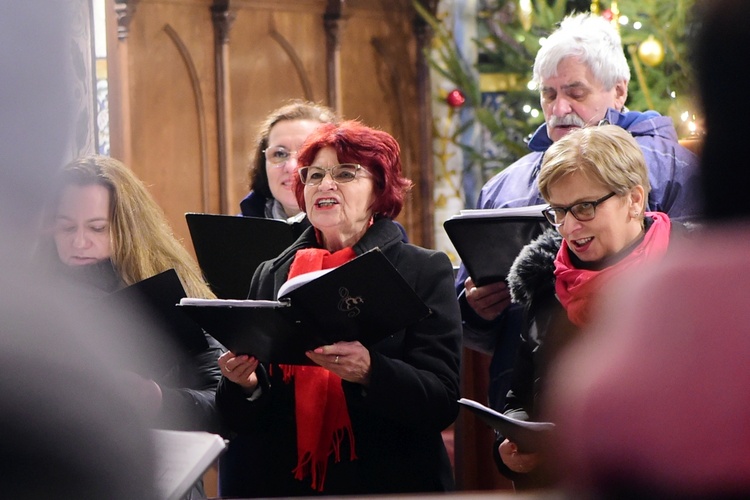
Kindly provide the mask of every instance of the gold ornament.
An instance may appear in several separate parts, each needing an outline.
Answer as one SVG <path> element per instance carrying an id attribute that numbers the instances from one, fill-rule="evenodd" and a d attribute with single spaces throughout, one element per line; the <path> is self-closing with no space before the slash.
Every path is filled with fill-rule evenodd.
<path id="1" fill-rule="evenodd" d="M 655 67 L 662 63 L 664 59 L 665 53 L 663 46 L 659 41 L 655 39 L 653 35 L 649 35 L 649 37 L 638 46 L 638 53 L 639 59 L 645 64 L 651 67 Z"/>
<path id="2" fill-rule="evenodd" d="M 528 32 L 531 28 L 533 19 L 532 20 L 533 12 L 533 6 L 531 0 L 519 0 L 519 17 L 522 26 L 524 30 Z"/>

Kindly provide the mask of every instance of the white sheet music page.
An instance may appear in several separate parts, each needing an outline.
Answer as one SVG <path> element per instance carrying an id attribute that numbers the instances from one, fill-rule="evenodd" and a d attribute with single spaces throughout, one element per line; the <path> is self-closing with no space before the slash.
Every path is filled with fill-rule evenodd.
<path id="1" fill-rule="evenodd" d="M 225 440 L 218 435 L 206 432 L 163 430 L 154 428 L 152 435 L 156 461 L 155 482 L 159 497 L 166 500 L 180 500 L 203 475 L 227 446 Z"/>

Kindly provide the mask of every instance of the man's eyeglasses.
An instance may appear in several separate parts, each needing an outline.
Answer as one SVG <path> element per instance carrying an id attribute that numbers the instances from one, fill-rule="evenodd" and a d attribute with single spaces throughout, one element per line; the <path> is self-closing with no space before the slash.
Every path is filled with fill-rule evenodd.
<path id="1" fill-rule="evenodd" d="M 294 155 L 296 158 L 297 151 L 292 151 L 288 150 L 282 146 L 277 146 L 269 148 L 262 151 L 264 154 L 267 162 L 276 167 L 281 167 L 288 162 Z"/>
<path id="2" fill-rule="evenodd" d="M 596 207 L 616 194 L 615 192 L 612 192 L 594 201 L 584 201 L 565 207 L 555 207 L 551 206 L 546 208 L 542 212 L 547 219 L 553 226 L 558 227 L 563 224 L 567 212 L 570 212 L 578 220 L 584 222 L 594 219 L 596 212 Z"/>
<path id="3" fill-rule="evenodd" d="M 301 182 L 306 185 L 312 186 L 319 185 L 323 180 L 328 173 L 336 184 L 341 184 L 351 182 L 357 177 L 359 171 L 363 169 L 362 165 L 346 163 L 330 167 L 308 166 L 299 168 L 298 172 Z"/>

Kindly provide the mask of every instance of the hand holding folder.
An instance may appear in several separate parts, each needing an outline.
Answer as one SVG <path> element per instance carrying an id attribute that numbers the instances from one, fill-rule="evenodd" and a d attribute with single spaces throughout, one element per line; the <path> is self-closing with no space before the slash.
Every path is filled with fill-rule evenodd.
<path id="1" fill-rule="evenodd" d="M 367 347 L 426 317 L 430 313 L 429 309 L 378 248 L 333 269 L 301 275 L 286 283 L 279 293 L 279 300 L 217 300 L 183 299 L 179 304 L 197 323 L 234 353 L 254 355 L 259 361 L 289 364 L 312 364 L 304 352 L 320 346 L 342 341 L 358 341 Z"/>
<path id="2" fill-rule="evenodd" d="M 457 402 L 476 415 L 489 426 L 499 431 L 508 440 L 515 443 L 522 452 L 526 453 L 539 451 L 544 445 L 550 434 L 555 427 L 555 423 L 518 420 L 512 417 L 502 414 L 471 399 L 462 398 Z"/>

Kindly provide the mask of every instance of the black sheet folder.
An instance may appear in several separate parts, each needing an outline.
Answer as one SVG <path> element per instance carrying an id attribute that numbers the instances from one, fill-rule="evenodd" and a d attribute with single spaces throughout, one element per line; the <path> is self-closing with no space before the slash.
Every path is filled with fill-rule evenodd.
<path id="1" fill-rule="evenodd" d="M 119 290 L 103 298 L 103 312 L 110 311 L 127 320 L 122 322 L 111 322 L 107 327 L 123 346 L 134 346 L 139 349 L 148 349 L 146 355 L 132 360 L 138 365 L 131 368 L 144 376 L 157 379 L 163 376 L 162 370 L 167 370 L 182 359 L 187 359 L 209 347 L 203 329 L 180 309 L 175 305 L 187 295 L 174 269 L 170 269 L 163 272 Z"/>
<path id="2" fill-rule="evenodd" d="M 364 346 L 369 346 L 428 316 L 430 310 L 382 253 L 377 248 L 362 255 L 343 265 L 325 272 L 310 273 L 314 279 L 307 275 L 298 276 L 284 285 L 299 283 L 299 287 L 288 290 L 281 288 L 279 301 L 209 300 L 183 299 L 181 307 L 210 334 L 235 353 L 253 355 L 261 361 L 289 364 L 312 364 L 304 353 L 309 350 L 339 341 L 360 341 Z"/>
<path id="3" fill-rule="evenodd" d="M 246 299 L 253 274 L 260 263 L 274 258 L 294 242 L 307 226 L 304 222 L 289 222 L 280 220 L 251 217 L 198 213 L 186 213 L 185 216 L 198 262 L 206 280 L 217 297 L 225 299 Z"/>
<path id="4" fill-rule="evenodd" d="M 468 410 L 476 415 L 489 426 L 497 430 L 506 438 L 515 443 L 522 452 L 535 452 L 543 448 L 550 438 L 550 433 L 555 429 L 555 424 L 550 422 L 523 421 L 500 413 L 473 400 L 465 398 L 460 398 L 458 403 Z"/>
<path id="5" fill-rule="evenodd" d="M 504 280 L 520 250 L 550 226 L 542 214 L 542 209 L 548 205 L 536 205 L 530 207 L 491 209 L 463 210 L 460 214 L 445 221 L 443 225 L 445 230 L 476 286 L 480 286 Z"/>

